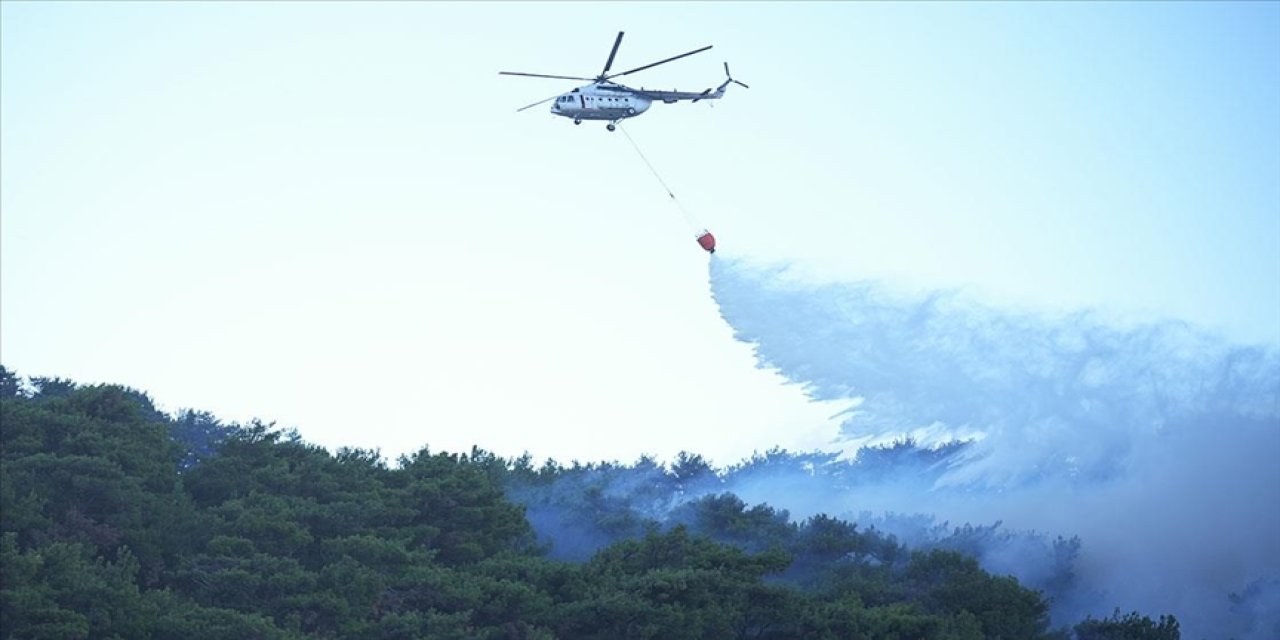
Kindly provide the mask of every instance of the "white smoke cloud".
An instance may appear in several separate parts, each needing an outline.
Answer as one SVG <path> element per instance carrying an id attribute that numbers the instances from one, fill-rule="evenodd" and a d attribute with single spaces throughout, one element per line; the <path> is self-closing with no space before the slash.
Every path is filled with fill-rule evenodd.
<path id="1" fill-rule="evenodd" d="M 781 267 L 761 267 L 717 257 L 710 268 L 713 293 L 737 339 L 755 345 L 758 364 L 803 385 L 815 400 L 855 400 L 841 427 L 847 443 L 879 442 L 909 434 L 926 445 L 957 439 L 973 440 L 930 487 L 870 486 L 818 499 L 810 490 L 798 501 L 759 482 L 746 498 L 800 511 L 820 500 L 852 514 L 867 510 L 929 513 L 953 522 L 994 523 L 1084 539 L 1076 570 L 1083 592 L 1103 594 L 1093 602 L 1058 603 L 1057 619 L 1109 614 L 1114 606 L 1178 615 L 1187 637 L 1263 637 L 1280 623 L 1275 597 L 1241 598 L 1280 578 L 1280 357 L 1269 348 L 1232 345 L 1177 321 L 1119 329 L 1090 311 L 1054 316 L 1005 311 L 980 304 L 956 292 L 901 295 L 873 282 L 810 283 Z M 998 560 L 1002 571 L 1019 565 L 1015 557 Z"/>

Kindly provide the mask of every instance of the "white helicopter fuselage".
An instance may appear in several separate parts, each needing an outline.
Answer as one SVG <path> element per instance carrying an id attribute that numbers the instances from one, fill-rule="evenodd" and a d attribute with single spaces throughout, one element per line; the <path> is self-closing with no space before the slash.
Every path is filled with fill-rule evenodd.
<path id="1" fill-rule="evenodd" d="M 628 89 L 618 88 L 608 85 L 593 84 L 577 88 L 556 98 L 550 109 L 552 114 L 577 120 L 605 120 L 613 122 L 640 115 L 649 109 L 652 103 L 651 99 L 637 94 Z"/>

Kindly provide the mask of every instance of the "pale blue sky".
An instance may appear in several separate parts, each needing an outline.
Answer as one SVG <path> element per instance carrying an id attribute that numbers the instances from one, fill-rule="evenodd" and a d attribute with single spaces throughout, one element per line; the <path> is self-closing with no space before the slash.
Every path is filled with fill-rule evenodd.
<path id="1" fill-rule="evenodd" d="M 1121 322 L 1179 318 L 1239 342 L 1280 344 L 1280 3 L 853 4 L 837 3 L 383 3 L 5 3 L 0 6 L 0 342 L 4 364 L 25 373 L 129 384 L 148 391 L 167 408 L 195 406 L 232 419 L 274 419 L 320 444 L 378 447 L 393 455 L 425 444 L 457 450 L 475 443 L 501 452 L 591 458 L 697 450 L 724 462 L 772 445 L 815 446 L 834 433 L 837 405 L 808 403 L 802 390 L 753 367 L 751 348 L 734 342 L 708 295 L 706 262 L 671 204 L 620 135 L 518 107 L 573 87 L 572 82 L 497 76 L 499 69 L 580 76 L 598 73 L 617 30 L 628 32 L 614 66 L 635 66 L 711 43 L 714 50 L 628 78 L 644 86 L 696 90 L 719 84 L 725 59 L 750 90 L 733 87 L 719 105 L 658 105 L 626 126 L 688 208 L 718 234 L 724 254 L 764 262 L 791 261 L 820 278 L 881 280 L 896 288 L 962 289 L 992 305 L 1057 312 L 1093 307 Z"/>

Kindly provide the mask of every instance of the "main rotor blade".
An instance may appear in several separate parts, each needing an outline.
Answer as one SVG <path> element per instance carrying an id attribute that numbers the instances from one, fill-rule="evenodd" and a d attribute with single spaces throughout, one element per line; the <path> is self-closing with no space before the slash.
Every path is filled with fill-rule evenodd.
<path id="1" fill-rule="evenodd" d="M 533 77 L 559 79 L 578 80 L 591 81 L 595 79 L 589 78 L 572 76 L 537 74 L 517 72 L 509 72 L 501 71 L 499 75 L 507 75 Z"/>
<path id="2" fill-rule="evenodd" d="M 603 70 L 601 74 L 603 76 L 607 74 L 611 67 L 624 34 L 621 30 L 618 34 Z"/>
<path id="3" fill-rule="evenodd" d="M 605 79 L 622 76 L 650 68 L 685 57 L 711 49 L 713 45 L 711 45 L 692 51 L 636 68 L 626 71 L 606 76 Z"/>
<path id="4" fill-rule="evenodd" d="M 523 111 L 547 102 L 553 100 L 557 98 L 563 94 L 557 94 L 548 98 L 528 105 L 517 109 L 517 112 Z"/>

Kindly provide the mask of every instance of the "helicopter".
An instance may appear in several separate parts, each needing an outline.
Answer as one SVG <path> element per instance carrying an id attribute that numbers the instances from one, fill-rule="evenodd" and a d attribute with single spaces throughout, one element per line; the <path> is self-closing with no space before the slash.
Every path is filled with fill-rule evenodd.
<path id="1" fill-rule="evenodd" d="M 615 131 L 617 122 L 644 114 L 656 100 L 666 104 L 687 100 L 695 103 L 701 100 L 721 99 L 730 83 L 749 88 L 746 84 L 732 78 L 730 74 L 728 64 L 724 63 L 726 80 L 714 90 L 709 88 L 701 92 L 664 91 L 629 87 L 612 81 L 613 78 L 624 76 L 712 49 L 711 45 L 649 64 L 618 73 L 609 73 L 624 35 L 620 30 L 601 73 L 594 78 L 501 71 L 499 75 L 507 75 L 572 80 L 584 80 L 592 83 L 517 109 L 517 113 L 551 101 L 551 114 L 573 119 L 575 125 L 579 125 L 585 120 L 605 120 L 609 131 Z"/>

